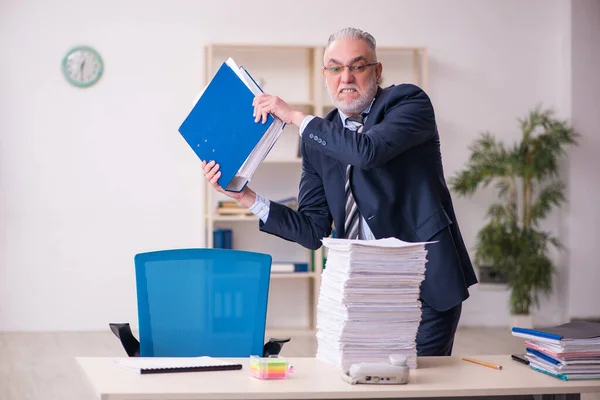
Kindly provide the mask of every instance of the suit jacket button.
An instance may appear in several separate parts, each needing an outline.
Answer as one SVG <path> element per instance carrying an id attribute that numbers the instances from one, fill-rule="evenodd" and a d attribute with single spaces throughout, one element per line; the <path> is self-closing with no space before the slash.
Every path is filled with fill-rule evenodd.
<path id="1" fill-rule="evenodd" d="M 327 144 L 325 140 L 323 140 L 322 143 L 323 147 L 324 146 Z"/>
<path id="2" fill-rule="evenodd" d="M 310 133 L 309 135 L 309 139 L 310 137 L 312 139 L 314 136 L 314 134 Z"/>

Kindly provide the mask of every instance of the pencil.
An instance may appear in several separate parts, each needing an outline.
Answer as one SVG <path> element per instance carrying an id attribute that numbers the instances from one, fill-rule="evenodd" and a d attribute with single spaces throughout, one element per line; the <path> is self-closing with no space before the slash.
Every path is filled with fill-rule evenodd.
<path id="1" fill-rule="evenodd" d="M 502 369 L 502 366 L 498 364 L 495 364 L 490 362 L 482 361 L 470 358 L 464 357 L 462 357 L 462 360 L 470 362 L 484 366 L 495 369 L 500 370 Z"/>

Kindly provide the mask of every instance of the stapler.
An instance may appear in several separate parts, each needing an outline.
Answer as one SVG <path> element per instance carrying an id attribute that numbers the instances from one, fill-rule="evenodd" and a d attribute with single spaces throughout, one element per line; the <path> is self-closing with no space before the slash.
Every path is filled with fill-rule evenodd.
<path id="1" fill-rule="evenodd" d="M 406 364 L 407 360 L 405 356 L 401 355 L 389 355 L 389 363 L 360 363 L 352 364 L 347 372 L 342 374 L 342 379 L 351 384 L 407 384 L 409 381 L 409 369 Z"/>

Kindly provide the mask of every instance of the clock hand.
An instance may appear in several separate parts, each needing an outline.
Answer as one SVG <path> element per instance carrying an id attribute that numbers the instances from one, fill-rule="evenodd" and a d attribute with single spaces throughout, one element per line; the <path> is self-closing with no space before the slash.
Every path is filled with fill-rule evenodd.
<path id="1" fill-rule="evenodd" d="M 85 61 L 84 59 L 80 65 L 80 72 L 81 80 L 83 80 L 83 71 L 85 63 Z"/>

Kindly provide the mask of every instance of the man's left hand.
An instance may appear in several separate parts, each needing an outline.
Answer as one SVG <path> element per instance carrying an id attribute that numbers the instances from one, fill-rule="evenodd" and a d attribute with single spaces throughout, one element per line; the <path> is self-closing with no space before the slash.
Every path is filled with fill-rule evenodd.
<path id="1" fill-rule="evenodd" d="M 269 113 L 280 119 L 287 124 L 293 124 L 299 127 L 306 116 L 307 115 L 297 110 L 296 110 L 279 97 L 270 95 L 265 93 L 262 93 L 255 97 L 253 101 L 255 122 L 259 122 L 262 118 L 262 123 L 266 122 Z"/>

